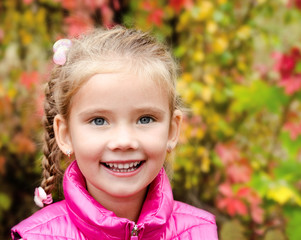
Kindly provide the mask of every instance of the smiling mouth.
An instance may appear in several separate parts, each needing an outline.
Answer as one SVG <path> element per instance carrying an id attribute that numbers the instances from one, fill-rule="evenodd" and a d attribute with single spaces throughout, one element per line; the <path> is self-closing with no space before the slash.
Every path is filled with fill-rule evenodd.
<path id="1" fill-rule="evenodd" d="M 137 162 L 125 163 L 102 163 L 102 165 L 103 165 L 107 168 L 114 172 L 132 172 L 136 170 L 142 165 L 143 161 L 135 161 Z"/>

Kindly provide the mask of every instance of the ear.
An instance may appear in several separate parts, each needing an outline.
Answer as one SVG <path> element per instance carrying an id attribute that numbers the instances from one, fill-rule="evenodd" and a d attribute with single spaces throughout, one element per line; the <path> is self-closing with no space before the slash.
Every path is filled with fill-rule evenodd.
<path id="1" fill-rule="evenodd" d="M 68 131 L 68 128 L 67 121 L 59 114 L 55 116 L 54 120 L 53 125 L 56 141 L 60 149 L 63 153 L 68 154 L 68 150 L 69 151 L 71 152 L 69 154 L 73 152 L 73 149 L 70 135 Z"/>
<path id="2" fill-rule="evenodd" d="M 167 144 L 167 150 L 170 151 L 175 148 L 176 144 L 177 144 L 180 132 L 180 129 L 183 116 L 182 112 L 179 110 L 175 110 L 172 117 L 170 125 L 169 136 Z"/>

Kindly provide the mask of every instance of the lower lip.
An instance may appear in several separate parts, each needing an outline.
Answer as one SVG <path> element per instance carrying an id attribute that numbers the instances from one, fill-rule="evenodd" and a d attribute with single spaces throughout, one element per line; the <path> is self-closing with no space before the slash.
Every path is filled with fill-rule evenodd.
<path id="1" fill-rule="evenodd" d="M 140 167 L 134 170 L 135 171 L 127 172 L 121 172 L 113 171 L 106 167 L 102 164 L 100 164 L 106 171 L 112 175 L 119 177 L 130 177 L 135 175 L 139 173 L 145 162 L 143 161 L 140 166 Z"/>

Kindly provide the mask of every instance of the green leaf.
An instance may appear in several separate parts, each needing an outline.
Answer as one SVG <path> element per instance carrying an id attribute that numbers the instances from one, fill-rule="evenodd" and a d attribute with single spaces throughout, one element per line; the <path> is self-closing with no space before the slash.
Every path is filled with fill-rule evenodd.
<path id="1" fill-rule="evenodd" d="M 301 73 L 301 62 L 298 62 L 295 67 L 294 71 L 297 73 Z"/>
<path id="2" fill-rule="evenodd" d="M 254 189 L 256 189 L 256 192 L 262 197 L 264 197 L 266 194 L 270 187 L 271 180 L 269 176 L 263 172 L 255 172 L 252 176 L 250 183 L 250 186 Z"/>
<path id="3" fill-rule="evenodd" d="M 234 220 L 233 221 L 229 221 L 223 224 L 221 230 L 220 234 L 221 236 L 221 240 L 247 240 L 246 236 L 245 235 L 246 230 L 242 224 L 238 221 Z"/>
<path id="4" fill-rule="evenodd" d="M 255 112 L 260 111 L 265 108 L 266 109 L 273 113 L 279 113 L 283 105 L 287 103 L 288 97 L 284 94 L 282 89 L 274 86 L 270 86 L 266 83 L 260 80 L 252 82 L 251 86 L 243 86 L 239 85 L 233 87 L 234 99 L 235 99 L 232 106 L 232 110 L 235 112 L 241 112 L 245 111 L 250 112 Z"/>
<path id="5" fill-rule="evenodd" d="M 287 131 L 283 131 L 280 136 L 280 140 L 282 144 L 282 146 L 286 149 L 290 159 L 295 159 L 297 155 L 301 148 L 301 136 L 294 140 L 291 139 L 290 135 Z"/>
<path id="6" fill-rule="evenodd" d="M 279 230 L 269 230 L 266 235 L 265 234 L 264 240 L 284 240 L 286 239 L 282 232 Z"/>
<path id="7" fill-rule="evenodd" d="M 7 210 L 9 209 L 11 205 L 11 201 L 10 197 L 6 194 L 4 193 L 0 193 L 0 209 Z"/>
<path id="8" fill-rule="evenodd" d="M 301 170 L 300 172 L 301 167 L 301 163 L 296 161 L 295 159 L 292 159 L 288 160 L 280 162 L 274 170 L 274 174 L 277 179 L 284 179 L 289 182 L 293 184 L 299 180 L 300 178 L 301 180 Z"/>
<path id="9" fill-rule="evenodd" d="M 288 239 L 293 240 L 300 240 L 301 238 L 301 230 L 300 226 L 301 220 L 301 209 L 299 208 L 286 208 L 285 211 L 285 215 L 287 216 L 288 222 L 286 228 L 286 233 L 288 237 Z"/>
<path id="10" fill-rule="evenodd" d="M 182 45 L 174 49 L 174 53 L 175 57 L 180 58 L 185 54 L 187 50 L 185 46 Z"/>

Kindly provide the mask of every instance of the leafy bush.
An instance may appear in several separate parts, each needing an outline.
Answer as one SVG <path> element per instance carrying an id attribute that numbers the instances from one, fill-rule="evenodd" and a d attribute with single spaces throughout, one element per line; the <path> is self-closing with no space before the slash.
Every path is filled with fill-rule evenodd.
<path id="1" fill-rule="evenodd" d="M 181 68 L 177 87 L 189 110 L 185 117 L 175 161 L 173 186 L 175 198 L 211 211 L 217 217 L 220 239 L 301 239 L 301 233 L 298 226 L 301 216 L 301 171 L 301 74 L 300 29 L 301 12 L 300 0 L 281 1 L 255 0 L 240 1 L 216 0 L 161 0 L 113 1 L 61 0 L 5 0 L 0 3 L 0 177 L 0 233 L 1 239 L 7 238 L 10 227 L 36 210 L 32 202 L 32 190 L 39 184 L 41 149 L 42 86 L 48 74 L 52 56 L 51 49 L 53 42 L 60 37 L 76 35 L 94 26 L 112 26 L 116 23 L 151 31 L 161 40 L 169 44 Z"/>

